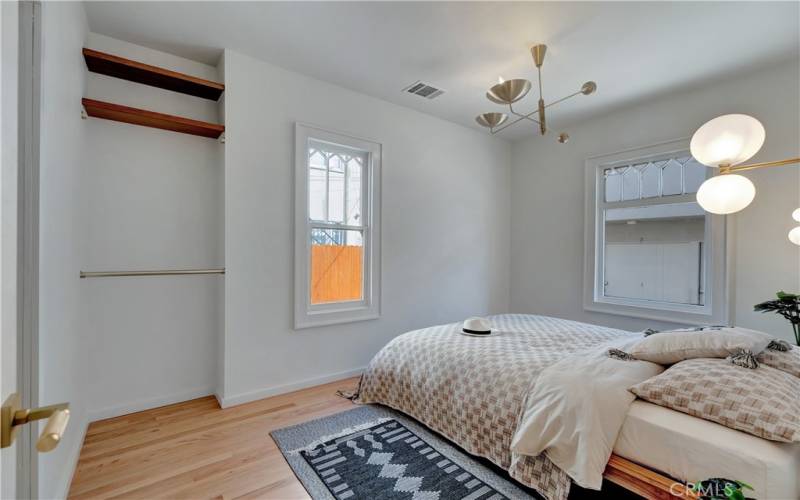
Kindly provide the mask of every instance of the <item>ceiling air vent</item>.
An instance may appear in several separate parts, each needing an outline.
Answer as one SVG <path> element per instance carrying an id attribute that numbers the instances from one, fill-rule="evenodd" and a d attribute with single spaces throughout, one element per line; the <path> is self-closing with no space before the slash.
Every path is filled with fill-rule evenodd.
<path id="1" fill-rule="evenodd" d="M 443 94 L 444 90 L 438 88 L 428 84 L 421 81 L 418 81 L 403 89 L 403 92 L 405 92 L 423 97 L 427 99 L 433 99 Z"/>

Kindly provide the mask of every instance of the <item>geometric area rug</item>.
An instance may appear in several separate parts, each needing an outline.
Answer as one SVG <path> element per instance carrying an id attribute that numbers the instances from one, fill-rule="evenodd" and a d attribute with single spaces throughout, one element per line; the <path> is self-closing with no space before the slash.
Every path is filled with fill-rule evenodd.
<path id="1" fill-rule="evenodd" d="M 404 415 L 381 406 L 367 405 L 358 408 L 320 419 L 273 431 L 271 434 L 289 464 L 312 498 L 345 500 L 372 499 L 405 500 L 497 500 L 534 498 L 511 482 Z"/>

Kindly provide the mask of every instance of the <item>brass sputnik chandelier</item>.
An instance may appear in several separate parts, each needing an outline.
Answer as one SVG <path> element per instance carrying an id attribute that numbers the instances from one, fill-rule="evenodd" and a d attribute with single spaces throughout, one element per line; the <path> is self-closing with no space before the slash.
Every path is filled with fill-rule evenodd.
<path id="1" fill-rule="evenodd" d="M 495 134 L 521 121 L 528 120 L 538 124 L 541 135 L 546 135 L 547 129 L 546 109 L 581 94 L 586 95 L 592 94 L 596 90 L 597 86 L 595 82 L 591 81 L 584 83 L 579 91 L 547 104 L 543 100 L 541 68 L 544 61 L 547 45 L 539 44 L 531 47 L 531 52 L 538 74 L 539 97 L 537 109 L 527 114 L 523 114 L 514 110 L 513 104 L 525 97 L 531 88 L 531 82 L 525 79 L 518 79 L 504 80 L 500 78 L 498 84 L 493 86 L 487 91 L 486 96 L 492 102 L 503 105 L 508 105 L 510 114 L 517 118 L 505 124 L 509 117 L 507 113 L 494 112 L 484 113 L 477 116 L 476 121 L 481 125 L 490 129 L 491 134 Z M 558 135 L 558 142 L 565 143 L 569 140 L 569 135 L 563 132 Z"/>

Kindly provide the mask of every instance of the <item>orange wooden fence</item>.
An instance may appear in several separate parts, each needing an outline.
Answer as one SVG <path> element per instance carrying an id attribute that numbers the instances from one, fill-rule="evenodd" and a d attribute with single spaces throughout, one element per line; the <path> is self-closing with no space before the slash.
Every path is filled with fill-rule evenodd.
<path id="1" fill-rule="evenodd" d="M 311 245 L 311 303 L 319 303 L 358 300 L 362 300 L 362 264 L 363 246 L 323 245 Z"/>

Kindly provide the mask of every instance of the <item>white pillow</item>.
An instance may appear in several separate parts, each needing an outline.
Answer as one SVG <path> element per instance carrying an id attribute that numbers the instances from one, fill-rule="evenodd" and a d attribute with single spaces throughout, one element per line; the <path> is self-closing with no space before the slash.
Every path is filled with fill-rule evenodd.
<path id="1" fill-rule="evenodd" d="M 670 365 L 684 360 L 698 358 L 725 358 L 743 350 L 751 353 L 755 356 L 763 352 L 774 338 L 765 333 L 740 327 L 706 327 L 689 329 L 665 331 L 652 334 L 640 341 L 627 352 L 637 359 L 664 365 Z"/>

